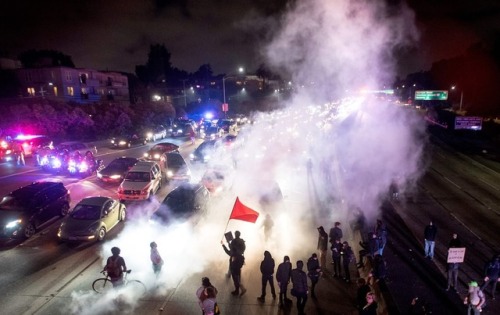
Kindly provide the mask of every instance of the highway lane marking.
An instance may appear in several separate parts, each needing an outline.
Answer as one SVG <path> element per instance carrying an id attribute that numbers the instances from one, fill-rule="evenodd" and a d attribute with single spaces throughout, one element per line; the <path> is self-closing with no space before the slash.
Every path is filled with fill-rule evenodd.
<path id="1" fill-rule="evenodd" d="M 486 181 L 481 178 L 478 177 L 478 179 L 489 186 L 498 191 L 499 189 L 500 191 L 500 188 L 497 187 L 492 184 L 490 184 L 490 183 Z"/>
<path id="2" fill-rule="evenodd" d="M 463 189 L 459 186 L 459 185 L 455 183 L 450 179 L 444 176 L 443 177 L 443 178 L 455 186 L 461 190 Z"/>

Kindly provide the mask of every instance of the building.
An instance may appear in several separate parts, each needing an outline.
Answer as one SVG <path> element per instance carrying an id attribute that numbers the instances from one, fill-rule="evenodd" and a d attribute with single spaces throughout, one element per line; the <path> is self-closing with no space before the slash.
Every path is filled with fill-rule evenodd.
<path id="1" fill-rule="evenodd" d="M 99 71 L 81 68 L 57 67 L 44 67 L 42 68 L 23 68 L 14 70 L 19 82 L 19 96 L 23 98 L 38 97 L 82 104 L 87 104 L 97 102 L 113 102 L 126 104 L 130 103 L 128 77 L 118 72 Z"/>

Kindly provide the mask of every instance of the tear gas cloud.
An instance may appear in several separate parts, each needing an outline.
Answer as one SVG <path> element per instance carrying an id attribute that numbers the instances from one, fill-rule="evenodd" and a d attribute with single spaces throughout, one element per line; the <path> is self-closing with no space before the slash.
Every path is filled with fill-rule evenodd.
<path id="1" fill-rule="evenodd" d="M 359 93 L 361 88 L 376 90 L 392 80 L 394 63 L 392 51 L 416 39 L 412 14 L 405 6 L 387 7 L 383 1 L 315 0 L 301 0 L 290 7 L 265 49 L 269 65 L 292 76 L 296 92 L 285 108 L 269 113 L 255 113 L 251 119 L 255 123 L 243 127 L 236 142 L 230 148 L 222 146 L 219 153 L 226 159 L 217 159 L 217 164 L 225 163 L 226 174 L 226 192 L 212 199 L 207 215 L 197 224 L 178 222 L 167 227 L 149 224 L 147 217 L 133 217 L 115 240 L 105 243 L 102 250 L 102 265 L 109 255 L 111 246 L 119 246 L 135 278 L 147 283 L 151 294 L 163 295 L 191 276 L 207 276 L 215 280 L 227 271 L 228 258 L 219 245 L 224 232 L 239 230 L 247 243 L 246 264 L 243 270 L 243 282 L 252 280 L 249 274 L 257 272 L 264 250 L 269 250 L 278 264 L 286 254 L 294 262 L 299 259 L 305 260 L 316 250 L 317 226 L 323 225 L 327 232 L 336 220 L 342 222 L 345 235 L 349 235 L 349 223 L 356 211 L 361 211 L 370 221 L 379 215 L 379 208 L 392 182 L 396 180 L 403 191 L 408 183 L 414 183 L 421 173 L 424 127 L 423 121 L 410 111 L 398 106 L 390 99 Z M 259 220 L 254 224 L 228 219 L 236 196 L 246 205 L 260 212 Z M 97 314 L 103 305 L 94 301 L 113 298 L 80 293 L 74 293 L 73 310 L 79 309 L 77 305 L 94 305 L 85 310 Z M 153 275 L 149 255 L 149 244 L 154 240 L 165 262 L 158 279 Z M 274 223 L 272 233 L 266 242 L 262 227 L 265 215 L 269 213 Z M 130 308 L 134 307 L 134 299 L 130 299 Z"/>

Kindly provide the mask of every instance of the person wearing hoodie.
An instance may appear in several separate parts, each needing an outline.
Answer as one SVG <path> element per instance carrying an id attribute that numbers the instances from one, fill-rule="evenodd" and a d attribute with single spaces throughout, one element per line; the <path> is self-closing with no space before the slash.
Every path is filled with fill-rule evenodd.
<path id="1" fill-rule="evenodd" d="M 261 296 L 257 299 L 262 302 L 266 301 L 265 300 L 267 283 L 269 283 L 273 299 L 276 299 L 276 295 L 273 278 L 275 266 L 275 262 L 271 255 L 269 251 L 266 250 L 264 253 L 264 258 L 260 265 L 260 269 L 262 276 L 262 291 Z"/>
<path id="2" fill-rule="evenodd" d="M 288 283 L 290 282 L 292 266 L 291 265 L 289 256 L 284 256 L 283 262 L 279 264 L 277 270 L 276 275 L 276 279 L 280 290 L 279 295 L 279 306 L 283 308 L 285 302 L 290 304 L 291 300 L 287 298 L 287 291 Z"/>
<path id="3" fill-rule="evenodd" d="M 308 275 L 311 280 L 312 285 L 311 286 L 311 296 L 312 298 L 316 298 L 315 292 L 315 288 L 318 282 L 322 272 L 321 271 L 321 267 L 319 263 L 318 258 L 316 253 L 313 253 L 311 257 L 308 259 L 307 264 Z"/>
<path id="4" fill-rule="evenodd" d="M 319 234 L 318 237 L 318 241 L 317 248 L 319 252 L 320 258 L 320 265 L 322 269 L 326 271 L 326 258 L 328 246 L 328 239 L 329 237 L 325 230 L 323 226 L 321 226 L 317 228 Z"/>
<path id="5" fill-rule="evenodd" d="M 297 298 L 297 307 L 299 315 L 305 315 L 304 311 L 307 300 L 308 289 L 307 278 L 307 274 L 303 270 L 304 264 L 302 260 L 298 260 L 296 264 L 296 268 L 292 270 L 291 274 L 292 286 L 292 295 Z"/>

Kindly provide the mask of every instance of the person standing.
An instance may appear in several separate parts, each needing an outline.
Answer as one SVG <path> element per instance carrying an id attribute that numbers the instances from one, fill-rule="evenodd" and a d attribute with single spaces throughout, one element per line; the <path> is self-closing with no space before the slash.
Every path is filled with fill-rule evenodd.
<path id="1" fill-rule="evenodd" d="M 360 240 L 360 244 L 363 249 L 364 250 L 360 250 L 359 255 L 359 259 L 358 268 L 364 268 L 364 257 L 366 256 L 370 257 L 369 258 L 371 262 L 375 256 L 375 255 L 379 254 L 379 250 L 380 246 L 379 244 L 379 240 L 377 236 L 374 232 L 367 233 L 369 238 L 368 242 L 361 242 Z"/>
<path id="2" fill-rule="evenodd" d="M 341 227 L 340 229 L 341 223 L 339 222 L 335 222 L 334 225 L 334 227 L 330 229 L 329 234 L 330 241 L 332 244 L 335 240 L 339 239 L 337 240 L 341 241 L 343 234 Z"/>
<path id="3" fill-rule="evenodd" d="M 216 288 L 212 285 L 208 277 L 203 277 L 202 280 L 202 285 L 197 289 L 196 294 L 196 295 L 198 299 L 198 303 L 202 311 L 202 315 L 205 315 L 203 303 L 208 297 L 208 292 L 206 289 L 210 287 L 211 289 L 212 287 L 214 294 L 215 298 L 218 292 Z"/>
<path id="4" fill-rule="evenodd" d="M 232 277 L 235 290 L 230 293 L 233 295 L 240 295 L 240 288 L 241 290 L 241 296 L 245 294 L 247 290 L 244 287 L 241 283 L 241 270 L 244 263 L 245 258 L 235 247 L 231 247 L 229 250 L 221 241 L 224 250 L 230 257 L 230 264 L 229 268 L 230 270 L 230 274 Z"/>
<path id="5" fill-rule="evenodd" d="M 316 298 L 315 292 L 315 288 L 319 280 L 321 273 L 321 267 L 319 263 L 318 258 L 316 253 L 313 253 L 311 257 L 308 259 L 307 264 L 308 275 L 311 281 L 311 296 L 312 298 Z"/>
<path id="6" fill-rule="evenodd" d="M 271 255 L 269 251 L 266 250 L 264 253 L 264 258 L 260 265 L 260 269 L 262 276 L 262 285 L 261 296 L 257 299 L 262 302 L 266 301 L 265 300 L 267 283 L 269 283 L 273 299 L 276 299 L 276 295 L 275 290 L 273 278 L 275 266 L 275 262 Z"/>
<path id="7" fill-rule="evenodd" d="M 321 227 L 318 227 L 318 233 L 319 233 L 318 237 L 318 241 L 317 248 L 320 254 L 320 267 L 324 270 L 326 270 L 326 258 L 328 246 L 328 235 L 324 229 L 323 226 L 319 226 Z"/>
<path id="8" fill-rule="evenodd" d="M 460 265 L 460 263 L 447 263 L 447 287 L 446 291 L 450 290 L 451 287 L 453 287 L 453 290 L 458 293 L 458 273 Z M 452 238 L 450 241 L 448 245 L 448 252 L 449 252 L 451 248 L 458 248 L 462 247 L 461 242 L 458 238 L 458 235 L 455 233 L 452 234 Z"/>
<path id="9" fill-rule="evenodd" d="M 375 300 L 375 294 L 372 292 L 368 292 L 366 295 L 365 305 L 363 307 L 360 313 L 360 315 L 377 315 L 377 309 L 378 305 L 376 301 Z"/>
<path id="10" fill-rule="evenodd" d="M 377 236 L 379 243 L 379 247 L 378 252 L 382 257 L 385 246 L 387 242 L 387 228 L 385 224 L 379 219 L 377 219 L 377 225 L 376 223 L 375 233 Z"/>
<path id="11" fill-rule="evenodd" d="M 279 293 L 279 306 L 282 307 L 284 306 L 284 303 L 288 303 L 292 301 L 287 298 L 287 287 L 291 277 L 291 271 L 292 267 L 291 265 L 289 256 L 284 256 L 283 262 L 279 264 L 277 269 L 276 276 L 276 280 L 277 280 L 280 292 Z"/>
<path id="12" fill-rule="evenodd" d="M 349 245 L 347 241 L 344 241 L 343 244 L 342 253 L 341 251 L 342 257 L 342 263 L 344 271 L 344 280 L 349 283 L 351 279 L 350 278 L 350 271 L 349 266 L 354 260 L 354 254 L 351 247 Z"/>
<path id="13" fill-rule="evenodd" d="M 120 255 L 121 250 L 117 247 L 111 247 L 112 256 L 108 257 L 106 264 L 103 270 L 107 272 L 107 276 L 109 277 L 114 288 L 123 284 L 123 275 L 127 270 L 126 265 L 124 259 Z"/>
<path id="14" fill-rule="evenodd" d="M 425 228 L 424 232 L 425 248 L 425 257 L 431 260 L 433 259 L 434 255 L 435 241 L 437 233 L 437 229 L 432 220 L 431 220 L 429 224 Z"/>
<path id="15" fill-rule="evenodd" d="M 246 249 L 246 245 L 244 240 L 240 237 L 241 235 L 240 231 L 235 231 L 235 238 L 233 239 L 228 243 L 229 251 L 244 256 L 244 253 Z M 231 269 L 230 267 L 231 263 L 231 259 L 230 257 L 229 269 L 227 275 L 229 278 L 231 275 Z"/>
<path id="16" fill-rule="evenodd" d="M 207 287 L 204 291 L 205 296 L 206 294 L 206 298 L 202 303 L 202 307 L 203 315 L 214 315 L 219 313 L 215 311 L 217 307 L 218 309 L 216 298 L 216 293 L 213 287 Z"/>
<path id="17" fill-rule="evenodd" d="M 307 277 L 306 273 L 302 270 L 304 265 L 302 260 L 297 260 L 296 268 L 291 271 L 292 291 L 292 295 L 296 296 L 297 302 L 298 315 L 305 315 L 304 311 L 307 300 L 308 288 L 307 281 Z"/>
<path id="18" fill-rule="evenodd" d="M 468 315 L 480 315 L 483 306 L 485 302 L 484 292 L 483 294 L 482 290 L 478 287 L 478 283 L 475 281 L 471 281 L 469 284 L 468 292 L 466 298 L 465 296 L 463 304 L 468 305 Z"/>
<path id="19" fill-rule="evenodd" d="M 489 285 L 489 284 L 493 283 L 492 292 L 491 290 L 492 299 L 495 300 L 495 294 L 498 281 L 499 283 L 500 265 L 500 255 L 496 255 L 493 259 L 486 264 L 484 272 L 485 277 L 484 278 L 484 282 L 481 287 L 481 290 L 484 291 Z"/>
<path id="20" fill-rule="evenodd" d="M 150 251 L 150 258 L 151 260 L 154 273 L 158 275 L 160 273 L 163 263 L 164 263 L 163 260 L 160 255 L 157 248 L 157 244 L 155 242 L 151 242 L 150 245 L 151 250 Z"/>
<path id="21" fill-rule="evenodd" d="M 261 227 L 263 228 L 265 241 L 267 242 L 271 236 L 272 234 L 272 229 L 274 225 L 274 223 L 270 214 L 266 214 L 266 215 L 263 222 L 262 223 Z"/>
<path id="22" fill-rule="evenodd" d="M 341 251 L 342 253 L 343 246 L 339 239 L 336 239 L 331 246 L 332 254 L 332 258 L 334 273 L 334 277 L 340 277 L 341 275 Z"/>
<path id="23" fill-rule="evenodd" d="M 356 305 L 358 312 L 361 312 L 363 308 L 366 304 L 366 296 L 371 290 L 370 286 L 369 286 L 364 278 L 359 278 L 357 281 Z"/>
<path id="24" fill-rule="evenodd" d="M 15 156 L 16 160 L 16 164 L 19 166 L 25 166 L 25 162 L 24 149 L 21 143 L 17 142 L 14 142 L 12 147 L 14 156 Z"/>

